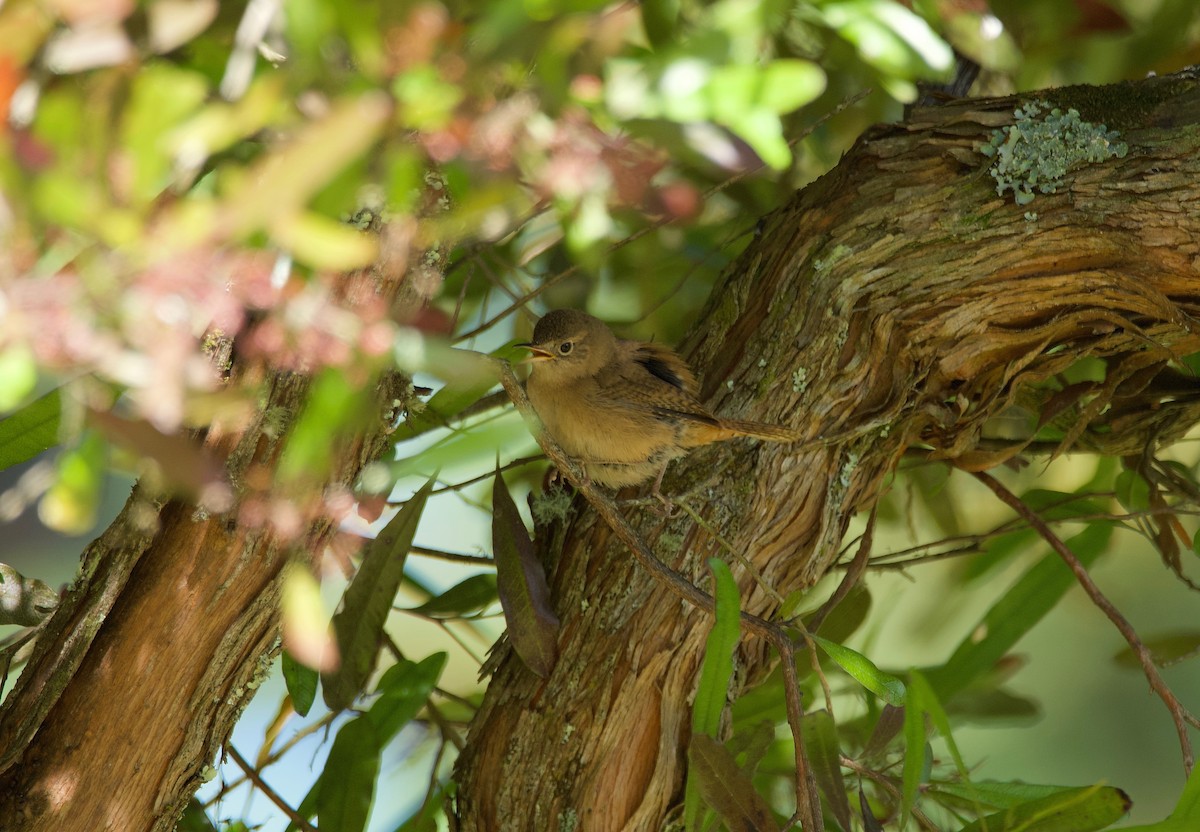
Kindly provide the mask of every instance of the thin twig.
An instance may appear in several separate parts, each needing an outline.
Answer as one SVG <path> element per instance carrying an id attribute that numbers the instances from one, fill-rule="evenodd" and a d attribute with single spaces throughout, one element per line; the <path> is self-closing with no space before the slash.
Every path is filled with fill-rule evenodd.
<path id="1" fill-rule="evenodd" d="M 1187 725 L 1200 726 L 1200 721 L 1185 709 L 1159 674 L 1149 650 L 1128 621 L 1100 590 L 1078 558 L 1038 515 L 1017 496 L 992 476 L 984 472 L 974 472 L 974 477 L 987 487 L 1003 502 L 1025 519 L 1064 561 L 1091 600 L 1112 622 L 1125 639 L 1137 657 L 1152 689 L 1164 702 L 1174 722 L 1179 739 L 1186 773 L 1190 776 L 1195 762 Z"/>
<path id="2" fill-rule="evenodd" d="M 431 496 L 450 491 L 457 491 L 463 488 L 494 477 L 496 471 L 492 470 L 478 476 L 460 482 L 449 484 L 433 489 L 429 492 Z M 541 454 L 515 459 L 504 465 L 499 470 L 504 471 L 545 460 L 545 456 Z"/>
<path id="3" fill-rule="evenodd" d="M 409 550 L 410 554 L 418 555 L 453 562 L 458 562 L 494 566 L 496 561 L 490 556 L 457 553 L 413 545 Z"/>
<path id="4" fill-rule="evenodd" d="M 866 570 L 872 550 L 877 512 L 877 507 L 872 507 L 855 556 L 838 586 L 832 594 L 813 616 L 806 626 L 811 632 L 816 632 L 829 614 L 840 604 L 859 581 Z"/>
<path id="5" fill-rule="evenodd" d="M 258 773 L 240 754 L 234 746 L 228 744 L 227 749 L 230 756 L 255 786 L 260 791 L 286 815 L 297 827 L 307 832 L 319 832 L 306 818 L 299 814 L 273 789 L 265 783 Z"/>
<path id="6" fill-rule="evenodd" d="M 535 429 L 537 440 L 549 458 L 630 550 L 640 565 L 657 581 L 682 600 L 711 614 L 715 613 L 715 600 L 661 561 L 649 549 L 610 498 L 593 485 L 576 462 L 567 456 L 547 432 Z M 795 668 L 794 643 L 788 632 L 776 624 L 743 611 L 740 618 L 744 628 L 766 639 L 779 652 L 783 669 L 788 719 L 796 749 L 797 784 L 797 813 L 804 832 L 821 832 L 824 828 L 815 789 L 815 781 L 805 753 L 800 727 L 803 714 Z M 507 362 L 500 362 L 501 381 L 517 409 L 528 422 L 536 424 L 536 415 L 520 383 Z"/>
<path id="7" fill-rule="evenodd" d="M 866 777 L 875 782 L 888 792 L 898 804 L 903 800 L 899 790 L 888 776 L 862 765 L 851 758 L 840 754 L 839 761 L 841 766 L 849 769 L 862 777 Z M 938 828 L 918 806 L 914 805 L 910 811 L 921 827 L 932 832 L 938 832 Z"/>

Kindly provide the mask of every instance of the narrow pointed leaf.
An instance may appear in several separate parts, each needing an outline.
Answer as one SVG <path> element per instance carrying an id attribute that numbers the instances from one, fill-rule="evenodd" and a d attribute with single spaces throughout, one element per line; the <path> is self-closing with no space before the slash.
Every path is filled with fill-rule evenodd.
<path id="1" fill-rule="evenodd" d="M 840 751 L 835 723 L 827 711 L 820 710 L 803 715 L 801 726 L 804 743 L 816 782 L 837 822 L 844 832 L 851 832 L 852 824 L 849 804 L 840 762 Z"/>
<path id="2" fill-rule="evenodd" d="M 719 729 L 733 671 L 733 654 L 740 636 L 740 593 L 728 565 L 716 557 L 708 561 L 714 577 L 715 613 L 707 641 L 693 708 L 692 729 L 694 737 L 702 735 L 715 736 Z M 701 795 L 698 781 L 689 774 L 685 795 L 685 822 L 688 829 L 695 829 L 700 821 Z"/>
<path id="3" fill-rule="evenodd" d="M 837 664 L 858 682 L 889 704 L 898 706 L 904 703 L 905 687 L 902 681 L 891 675 L 881 671 L 865 656 L 845 646 L 814 635 L 813 639 Z"/>
<path id="4" fill-rule="evenodd" d="M 495 574 L 485 573 L 469 577 L 421 605 L 409 611 L 437 618 L 455 618 L 478 612 L 488 607 L 497 600 L 497 580 Z"/>
<path id="5" fill-rule="evenodd" d="M 737 765 L 733 757 L 725 747 L 706 734 L 693 735 L 689 750 L 689 772 L 695 777 L 701 797 L 720 817 L 729 832 L 767 832 L 780 829 L 767 803 L 755 790 L 749 777 Z"/>
<path id="6" fill-rule="evenodd" d="M 369 817 L 376 782 L 379 773 L 381 752 L 372 723 L 365 718 L 355 718 L 341 727 L 333 743 L 322 774 L 316 809 L 319 827 L 325 832 L 363 832 Z"/>
<path id="7" fill-rule="evenodd" d="M 445 668 L 448 656 L 445 652 L 438 652 L 417 663 L 404 659 L 387 670 L 380 679 L 377 689 L 381 696 L 373 703 L 365 718 L 374 726 L 376 741 L 381 747 L 389 741 L 421 711 Z"/>
<path id="8" fill-rule="evenodd" d="M 924 716 L 911 702 L 904 707 L 903 733 L 905 741 L 905 754 L 902 767 L 901 777 L 902 787 L 901 791 L 900 830 L 906 827 L 912 810 L 916 803 L 917 793 L 927 767 L 928 753 Z"/>
<path id="9" fill-rule="evenodd" d="M 315 698 L 319 676 L 316 671 L 298 662 L 285 650 L 282 654 L 282 672 L 288 692 L 292 700 L 292 706 L 298 715 L 303 716 L 307 715 Z"/>
<path id="10" fill-rule="evenodd" d="M 1200 766 L 1194 768 L 1170 817 L 1157 823 L 1126 828 L 1125 832 L 1190 832 L 1200 828 Z"/>
<path id="11" fill-rule="evenodd" d="M 537 559 L 532 542 L 501 474 L 497 469 L 493 491 L 493 542 L 498 595 L 505 615 L 509 639 L 520 658 L 539 677 L 546 678 L 553 668 L 557 655 L 557 639 L 560 623 L 550 604 L 549 590 L 541 563 Z"/>
<path id="12" fill-rule="evenodd" d="M 986 613 L 979 627 L 973 627 L 944 665 L 924 672 L 941 701 L 946 702 L 992 668 L 1027 632 L 1051 610 L 1074 583 L 1074 576 L 1057 555 L 1051 553 L 1033 566 Z M 1085 566 L 1094 562 L 1106 546 L 1113 532 L 1110 525 L 1094 524 L 1065 542 Z M 981 631 L 986 634 L 978 640 L 974 634 Z"/>
<path id="13" fill-rule="evenodd" d="M 344 595 L 341 608 L 332 621 L 342 662 L 337 670 L 322 675 L 324 700 L 329 708 L 336 711 L 348 707 L 363 688 L 374 667 L 384 626 L 402 579 L 405 560 L 433 483 L 432 478 L 410 499 L 375 538 L 365 546 L 359 569 Z"/>
<path id="14" fill-rule="evenodd" d="M 1093 786 L 1075 789 L 1024 803 L 994 813 L 962 827 L 958 832 L 1094 832 L 1114 823 L 1126 814 L 1132 803 L 1122 790 L 1111 787 Z"/>

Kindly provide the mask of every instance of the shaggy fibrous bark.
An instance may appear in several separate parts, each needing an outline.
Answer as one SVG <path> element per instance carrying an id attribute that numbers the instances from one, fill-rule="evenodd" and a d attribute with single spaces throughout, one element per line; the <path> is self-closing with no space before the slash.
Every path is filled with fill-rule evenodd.
<path id="1" fill-rule="evenodd" d="M 824 442 L 793 447 L 736 443 L 707 448 L 676 465 L 666 479 L 667 493 L 701 487 L 688 501 L 783 595 L 811 585 L 834 564 L 850 517 L 873 504 L 882 483 L 906 449 L 917 446 L 968 470 L 983 470 L 1027 449 L 1025 441 L 989 437 L 989 422 L 1016 405 L 1035 413 L 1051 404 L 1031 387 L 1089 356 L 1105 361 L 1106 378 L 1070 402 L 1072 449 L 1127 455 L 1170 443 L 1200 418 L 1195 389 L 1171 365 L 1200 347 L 1200 84 L 1192 77 L 1174 76 L 1098 88 L 1082 87 L 916 109 L 906 123 L 878 127 L 862 137 L 836 168 L 764 220 L 758 238 L 727 272 L 682 350 L 703 376 L 704 398 L 716 414 L 791 425 Z M 595 514 L 578 504 L 565 526 L 540 530 L 551 563 L 554 606 L 562 622 L 558 662 L 548 679 L 538 679 L 510 651 L 501 658 L 458 765 L 457 823 L 460 830 L 657 830 L 681 809 L 692 698 L 709 625 L 706 614 L 678 601 L 643 572 Z M 1056 189 L 1020 206 L 998 191 L 982 149 L 1032 100 L 1118 132 L 1104 140 L 1125 153 L 1072 167 Z M 683 513 L 667 521 L 643 509 L 629 508 L 633 522 L 664 562 L 706 586 L 705 559 L 729 556 L 718 542 Z M 765 675 L 774 659 L 762 643 L 747 638 L 740 651 L 738 681 L 747 686 Z M 735 562 L 745 611 L 769 618 L 778 604 Z"/>

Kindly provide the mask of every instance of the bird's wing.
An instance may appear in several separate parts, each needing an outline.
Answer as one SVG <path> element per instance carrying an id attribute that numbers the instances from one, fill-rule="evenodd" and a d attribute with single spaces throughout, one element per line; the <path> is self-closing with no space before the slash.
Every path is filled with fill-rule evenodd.
<path id="1" fill-rule="evenodd" d="M 650 374 L 696 398 L 699 392 L 698 382 L 688 366 L 674 351 L 663 345 L 650 342 L 635 343 L 632 352 L 633 360 L 644 368 Z"/>
<path id="2" fill-rule="evenodd" d="M 631 360 L 617 362 L 611 370 L 598 379 L 602 388 L 606 388 L 629 404 L 643 409 L 661 418 L 685 420 L 715 425 L 719 422 L 697 399 L 698 384 L 694 376 L 683 360 L 667 347 L 651 343 L 625 342 L 622 346 L 629 350 L 627 354 Z"/>

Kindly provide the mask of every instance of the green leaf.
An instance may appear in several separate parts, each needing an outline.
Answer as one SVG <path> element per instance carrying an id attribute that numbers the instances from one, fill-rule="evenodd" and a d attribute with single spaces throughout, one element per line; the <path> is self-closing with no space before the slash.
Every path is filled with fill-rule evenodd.
<path id="1" fill-rule="evenodd" d="M 641 11 L 643 27 L 649 42 L 656 49 L 671 45 L 677 38 L 678 21 L 680 12 L 680 0 L 644 0 L 639 6 Z"/>
<path id="2" fill-rule="evenodd" d="M 374 725 L 374 735 L 381 748 L 418 714 L 427 701 L 446 666 L 448 654 L 438 651 L 418 663 L 403 659 L 385 672 L 379 682 L 377 690 L 381 695 L 371 707 L 365 717 Z"/>
<path id="3" fill-rule="evenodd" d="M 1126 469 L 1116 476 L 1115 487 L 1118 500 L 1127 511 L 1146 511 L 1149 507 L 1149 483 L 1136 471 Z"/>
<path id="4" fill-rule="evenodd" d="M 302 717 L 307 715 L 315 698 L 319 675 L 316 671 L 296 661 L 285 649 L 282 654 L 282 674 L 295 711 Z"/>
<path id="5" fill-rule="evenodd" d="M 376 782 L 379 772 L 381 751 L 375 735 L 375 726 L 367 718 L 351 719 L 339 730 L 325 764 L 316 801 L 316 812 L 321 832 L 363 832 L 369 817 Z"/>
<path id="6" fill-rule="evenodd" d="M 168 187 L 172 170 L 175 165 L 175 154 L 166 139 L 169 132 L 191 115 L 202 105 L 210 91 L 208 82 L 202 73 L 163 61 L 150 61 L 133 75 L 130 98 L 123 111 L 121 139 L 128 163 L 132 166 L 132 179 L 129 184 L 131 200 L 138 205 L 146 205 Z"/>
<path id="7" fill-rule="evenodd" d="M 437 618 L 457 618 L 485 609 L 498 599 L 497 580 L 495 573 L 484 573 L 469 577 L 423 604 L 407 611 Z"/>
<path id="8" fill-rule="evenodd" d="M 1194 657 L 1200 652 L 1200 630 L 1187 630 L 1153 637 L 1147 637 L 1142 640 L 1150 652 L 1154 664 L 1160 667 L 1166 667 Z M 1120 667 L 1135 669 L 1142 667 L 1131 647 L 1124 647 L 1113 658 Z"/>
<path id="9" fill-rule="evenodd" d="M 57 480 L 43 496 L 39 508 L 39 516 L 45 525 L 65 534 L 83 534 L 94 525 L 108 454 L 108 446 L 95 431 L 87 431 L 78 446 L 61 453 L 56 463 Z"/>
<path id="10" fill-rule="evenodd" d="M 913 810 L 920 785 L 925 778 L 929 762 L 929 757 L 926 733 L 925 717 L 918 707 L 914 706 L 915 693 L 909 690 L 909 700 L 904 709 L 903 735 L 905 742 L 905 752 L 901 775 L 902 786 L 901 795 L 900 824 L 901 831 L 905 828 Z"/>
<path id="11" fill-rule="evenodd" d="M 1171 815 L 1159 823 L 1125 828 L 1124 832 L 1193 832 L 1200 827 L 1200 767 L 1194 767 L 1192 772 Z"/>
<path id="12" fill-rule="evenodd" d="M 363 688 L 374 666 L 384 626 L 402 579 L 405 560 L 434 481 L 432 479 L 417 491 L 377 536 L 364 547 L 359 569 L 344 594 L 341 608 L 332 620 L 342 664 L 336 670 L 322 675 L 324 700 L 330 709 L 336 711 L 348 707 Z"/>
<path id="13" fill-rule="evenodd" d="M 863 624 L 872 606 L 872 599 L 869 590 L 862 584 L 857 584 L 826 617 L 817 630 L 821 636 L 834 642 L 842 643 L 852 635 Z M 812 616 L 806 616 L 805 620 L 806 628 L 812 630 L 808 623 Z"/>
<path id="14" fill-rule="evenodd" d="M 0 421 L 0 470 L 26 461 L 58 444 L 61 409 L 60 389 L 55 389 L 32 402 L 6 418 Z"/>
<path id="15" fill-rule="evenodd" d="M 733 671 L 733 655 L 740 637 L 740 593 L 727 563 L 712 557 L 708 562 L 714 578 L 715 615 L 707 640 L 696 694 L 693 705 L 692 725 L 693 743 L 699 736 L 714 737 L 719 730 Z M 685 795 L 685 823 L 689 830 L 698 829 L 701 818 L 701 786 L 695 777 L 689 772 Z"/>
<path id="16" fill-rule="evenodd" d="M 515 651 L 534 673 L 543 678 L 548 677 L 556 662 L 559 621 L 550 604 L 549 591 L 542 565 L 538 560 L 527 531 L 498 468 L 494 477 L 492 533 L 498 593 L 507 624 L 509 638 Z"/>
<path id="17" fill-rule="evenodd" d="M 189 802 L 178 822 L 176 828 L 176 832 L 219 832 L 208 817 L 201 802 L 194 797 Z"/>
<path id="18" fill-rule="evenodd" d="M 915 668 L 910 670 L 906 713 L 916 712 L 923 716 L 928 714 L 934 726 L 945 742 L 961 779 L 966 785 L 969 793 L 971 788 L 970 773 L 963 760 L 953 736 L 948 717 L 932 687 L 924 676 Z M 977 811 L 981 810 L 977 802 L 973 804 Z"/>
<path id="19" fill-rule="evenodd" d="M 371 414 L 369 387 L 352 384 L 346 373 L 338 368 L 325 368 L 315 379 L 307 402 L 289 436 L 280 461 L 277 476 L 281 483 L 298 483 L 323 482 L 329 472 L 333 456 L 330 451 L 330 443 L 347 430 L 366 424 Z"/>
<path id="20" fill-rule="evenodd" d="M 727 563 L 715 558 L 710 558 L 708 564 L 714 575 L 714 594 L 716 606 L 713 624 L 708 637 L 697 691 L 693 706 L 692 732 L 714 736 L 719 729 L 733 671 L 733 654 L 740 638 L 740 593 Z"/>
<path id="21" fill-rule="evenodd" d="M 1119 789 L 1097 785 L 1089 787 L 1072 789 L 1050 796 L 1018 804 L 963 826 L 958 832 L 1093 832 L 1109 826 L 1126 814 L 1131 804 L 1127 795 Z"/>
<path id="22" fill-rule="evenodd" d="M 1057 554 L 1049 554 L 1032 567 L 990 608 L 981 621 L 959 645 L 946 663 L 924 672 L 942 702 L 946 702 L 992 668 L 1005 654 L 1055 606 L 1074 583 L 1074 576 Z M 1112 525 L 1094 524 L 1066 542 L 1083 564 L 1088 566 L 1097 559 L 1111 538 Z M 984 632 L 983 638 L 975 638 L 978 632 Z"/>
<path id="23" fill-rule="evenodd" d="M 276 241 L 299 261 L 319 270 L 346 271 L 367 266 L 378 258 L 378 243 L 376 238 L 348 224 L 308 211 L 301 211 L 281 218 L 273 224 L 273 235 Z"/>
<path id="24" fill-rule="evenodd" d="M 372 91 L 342 98 L 331 103 L 326 115 L 304 126 L 284 144 L 248 169 L 239 187 L 233 188 L 221 201 L 221 227 L 228 233 L 244 237 L 272 225 L 281 218 L 302 210 L 312 196 L 349 163 L 373 144 L 393 111 L 389 96 L 381 92 Z"/>
<path id="25" fill-rule="evenodd" d="M 801 724 L 804 745 L 816 782 L 839 825 L 846 832 L 853 830 L 848 797 L 840 763 L 840 750 L 836 726 L 833 719 L 826 710 L 818 710 L 804 715 Z"/>
<path id="26" fill-rule="evenodd" d="M 766 65 L 762 75 L 759 102 L 770 111 L 782 115 L 793 111 L 819 97 L 826 87 L 826 76 L 819 66 L 809 61 L 797 59 L 777 59 Z"/>
<path id="27" fill-rule="evenodd" d="M 818 636 L 809 636 L 844 670 L 858 682 L 889 704 L 898 706 L 904 703 L 905 693 L 904 683 L 896 677 L 881 671 L 866 657 L 856 651 Z"/>
<path id="28" fill-rule="evenodd" d="M 780 829 L 767 803 L 755 790 L 750 779 L 737 765 L 733 757 L 726 748 L 714 739 L 704 734 L 693 735 L 689 748 L 689 782 L 694 778 L 701 797 L 720 817 L 729 832 L 769 832 Z"/>
<path id="29" fill-rule="evenodd" d="M 1078 787 L 1023 783 L 1018 781 L 1005 782 L 989 781 L 975 781 L 968 784 L 956 781 L 935 781 L 929 786 L 928 793 L 937 797 L 945 804 L 967 806 L 973 801 L 991 808 L 1009 808 L 1033 801 L 1044 799 L 1075 791 Z"/>
<path id="30" fill-rule="evenodd" d="M 16 343 L 0 351 L 0 412 L 10 411 L 18 406 L 35 388 L 38 378 L 38 373 L 34 355 L 29 346 L 23 343 Z"/>

